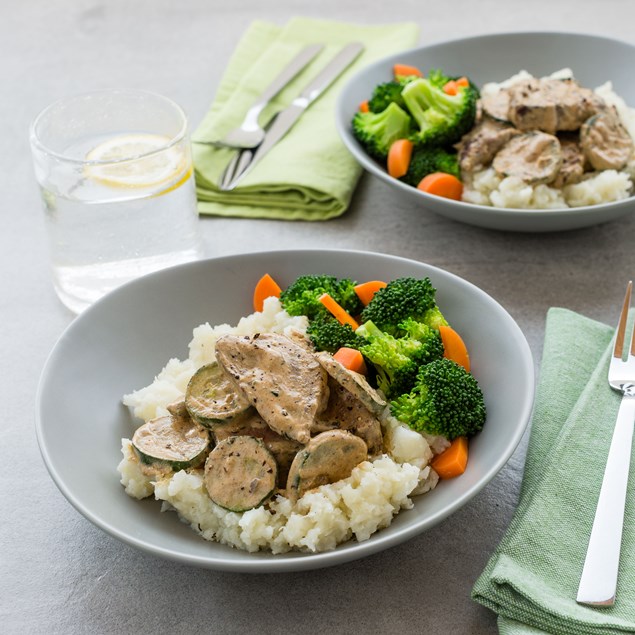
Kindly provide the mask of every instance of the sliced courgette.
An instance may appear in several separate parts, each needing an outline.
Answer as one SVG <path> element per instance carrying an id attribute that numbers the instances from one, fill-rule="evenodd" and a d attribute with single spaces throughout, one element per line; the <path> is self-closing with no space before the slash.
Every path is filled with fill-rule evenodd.
<path id="1" fill-rule="evenodd" d="M 281 488 L 285 487 L 289 468 L 296 454 L 304 446 L 298 442 L 284 437 L 273 430 L 262 418 L 255 409 L 250 409 L 228 422 L 220 424 L 214 424 L 211 429 L 212 436 L 217 444 L 232 436 L 250 436 L 260 439 L 275 458 L 278 468 L 278 482 Z"/>
<path id="2" fill-rule="evenodd" d="M 205 428 L 188 418 L 168 416 L 163 416 L 152 420 L 139 427 L 135 432 L 132 438 L 132 445 L 141 462 L 148 465 L 158 464 L 177 471 L 198 466 L 204 461 L 209 451 L 209 434 Z"/>
<path id="3" fill-rule="evenodd" d="M 185 404 L 188 411 L 195 420 L 208 428 L 213 424 L 226 422 L 249 408 L 250 404 L 246 397 L 235 386 L 225 371 L 215 362 L 203 366 L 196 371 L 187 386 L 185 397 Z"/>
<path id="4" fill-rule="evenodd" d="M 331 430 L 319 434 L 311 439 L 307 446 L 297 454 L 290 468 L 287 483 L 287 497 L 294 501 L 302 497 L 306 492 L 319 486 L 335 482 L 348 477 L 357 465 L 367 459 L 367 446 L 362 439 L 346 431 L 340 430 Z"/>
<path id="5" fill-rule="evenodd" d="M 204 481 L 211 500 L 218 505 L 230 511 L 243 512 L 261 505 L 272 495 L 276 486 L 277 474 L 277 465 L 275 459 L 261 440 L 250 436 L 232 436 L 220 442 L 209 455 L 206 461 Z"/>

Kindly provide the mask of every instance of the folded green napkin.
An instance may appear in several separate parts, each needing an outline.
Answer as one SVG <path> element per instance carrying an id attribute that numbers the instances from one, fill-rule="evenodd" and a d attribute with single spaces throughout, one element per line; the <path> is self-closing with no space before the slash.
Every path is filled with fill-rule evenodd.
<path id="1" fill-rule="evenodd" d="M 635 467 L 631 470 L 616 600 L 614 607 L 592 608 L 577 604 L 575 599 L 621 395 L 608 388 L 607 377 L 613 328 L 563 309 L 551 309 L 548 314 L 542 363 L 519 506 L 503 539 L 473 588 L 472 598 L 498 613 L 500 634 L 505 635 L 547 633 L 558 635 L 635 633 Z"/>
<path id="2" fill-rule="evenodd" d="M 335 128 L 335 102 L 340 90 L 352 75 L 374 60 L 415 45 L 418 35 L 418 26 L 409 23 L 388 25 L 356 25 L 297 17 L 282 27 L 262 21 L 254 22 L 239 43 L 222 79 L 213 105 L 193 136 L 193 149 L 199 211 L 206 214 L 260 218 L 323 220 L 341 215 L 347 208 L 362 170 L 344 146 Z M 326 48 L 275 99 L 263 113 L 261 122 L 267 121 L 273 114 L 288 105 L 300 91 L 332 58 L 346 43 L 360 41 L 366 49 L 345 72 L 310 106 L 289 132 L 231 192 L 221 192 L 217 186 L 220 175 L 232 156 L 232 150 L 214 148 L 199 142 L 218 140 L 240 123 L 249 107 L 298 52 L 308 44 L 323 43 Z"/>

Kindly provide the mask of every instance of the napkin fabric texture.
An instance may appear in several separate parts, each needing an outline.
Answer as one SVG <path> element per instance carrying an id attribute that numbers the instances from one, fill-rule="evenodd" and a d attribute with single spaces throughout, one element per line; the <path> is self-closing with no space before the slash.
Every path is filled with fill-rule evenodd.
<path id="1" fill-rule="evenodd" d="M 635 465 L 631 465 L 616 601 L 613 607 L 593 608 L 576 604 L 576 596 L 621 395 L 608 387 L 607 377 L 609 360 L 612 352 L 612 328 L 564 309 L 554 308 L 548 312 L 543 357 L 519 505 L 506 534 L 473 588 L 473 599 L 498 613 L 500 635 L 524 635 L 546 633 L 554 635 L 570 635 L 635 633 Z"/>
<path id="2" fill-rule="evenodd" d="M 229 63 L 209 112 L 193 135 L 193 151 L 199 210 L 202 214 L 292 220 L 324 220 L 341 215 L 347 208 L 362 169 L 345 147 L 335 128 L 335 105 L 338 94 L 349 79 L 364 66 L 387 55 L 413 46 L 418 38 L 418 26 L 409 23 L 386 25 L 356 25 L 304 18 L 295 18 L 282 27 L 263 21 L 253 22 L 240 42 Z M 241 123 L 246 112 L 264 90 L 302 48 L 310 44 L 324 43 L 324 49 L 272 102 L 261 115 L 261 124 L 288 105 L 344 45 L 354 41 L 363 43 L 365 50 L 316 101 L 310 105 L 293 127 L 241 182 L 232 192 L 221 192 L 217 186 L 221 174 L 233 154 L 231 149 L 219 149 L 201 142 L 218 140 Z"/>

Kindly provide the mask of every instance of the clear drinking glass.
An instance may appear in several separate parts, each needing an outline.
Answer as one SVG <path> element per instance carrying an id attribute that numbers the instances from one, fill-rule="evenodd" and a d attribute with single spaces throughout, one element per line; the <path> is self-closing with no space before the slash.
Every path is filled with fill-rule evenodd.
<path id="1" fill-rule="evenodd" d="M 69 97 L 51 104 L 32 122 L 30 137 L 35 173 L 43 198 L 55 289 L 63 303 L 76 313 L 81 311 L 110 290 L 138 276 L 172 265 L 201 258 L 202 254 L 190 144 L 185 114 L 180 107 L 165 97 L 143 91 L 111 90 Z"/>

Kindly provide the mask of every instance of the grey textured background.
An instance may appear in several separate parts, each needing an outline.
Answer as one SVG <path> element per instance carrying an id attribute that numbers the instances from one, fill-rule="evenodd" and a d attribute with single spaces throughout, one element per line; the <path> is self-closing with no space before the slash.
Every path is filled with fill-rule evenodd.
<path id="1" fill-rule="evenodd" d="M 38 375 L 52 346 L 73 317 L 56 299 L 50 281 L 40 204 L 32 174 L 27 139 L 28 122 L 51 100 L 79 91 L 105 87 L 142 87 L 170 96 L 184 107 L 195 126 L 210 104 L 224 66 L 242 33 L 253 18 L 266 18 L 281 23 L 298 14 L 370 23 L 410 20 L 420 23 L 422 43 L 497 31 L 534 29 L 580 31 L 634 41 L 635 5 L 629 0 L 535 0 L 531 3 L 508 0 L 448 0 L 444 2 L 357 0 L 311 2 L 239 0 L 221 3 L 216 0 L 27 0 L 1 3 L 0 12 L 0 173 L 2 197 L 0 327 L 1 382 L 0 501 L 0 631 L 7 633 L 397 633 L 496 633 L 495 616 L 469 600 L 470 589 L 514 513 L 521 478 L 526 439 L 496 479 L 463 509 L 427 533 L 379 555 L 334 568 L 298 574 L 235 575 L 191 568 L 147 556 L 105 535 L 77 513 L 56 489 L 41 460 L 34 435 L 33 414 Z M 635 217 L 580 231 L 548 235 L 514 235 L 460 225 L 394 200 L 386 186 L 368 176 L 361 180 L 351 208 L 342 218 L 321 224 L 202 218 L 207 256 L 273 248 L 316 247 L 353 248 L 395 254 L 428 262 L 464 277 L 496 298 L 516 319 L 527 336 L 539 366 L 546 309 L 556 304 L 611 323 L 627 278 L 634 276 Z"/>

